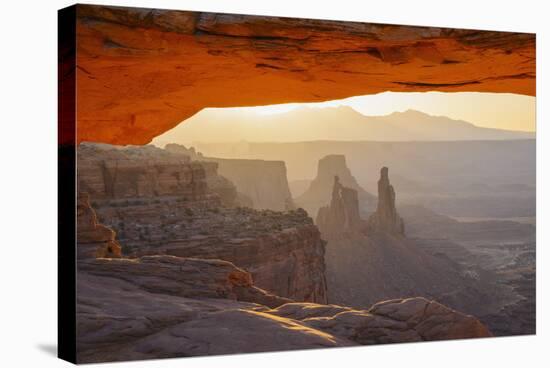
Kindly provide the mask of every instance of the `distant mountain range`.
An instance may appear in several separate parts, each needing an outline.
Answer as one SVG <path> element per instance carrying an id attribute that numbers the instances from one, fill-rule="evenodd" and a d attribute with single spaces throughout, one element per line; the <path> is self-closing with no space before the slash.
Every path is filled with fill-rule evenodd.
<path id="1" fill-rule="evenodd" d="M 305 107 L 274 115 L 260 115 L 252 112 L 233 110 L 204 110 L 169 132 L 157 138 L 156 143 L 160 144 L 174 142 L 186 143 L 195 142 L 230 142 L 242 141 L 267 142 L 290 142 L 324 140 L 343 141 L 357 140 L 376 141 L 438 141 L 530 139 L 535 137 L 535 133 L 478 127 L 471 123 L 442 116 L 434 116 L 415 110 L 408 110 L 404 112 L 397 112 L 384 116 L 366 116 L 347 106 L 318 108 Z"/>

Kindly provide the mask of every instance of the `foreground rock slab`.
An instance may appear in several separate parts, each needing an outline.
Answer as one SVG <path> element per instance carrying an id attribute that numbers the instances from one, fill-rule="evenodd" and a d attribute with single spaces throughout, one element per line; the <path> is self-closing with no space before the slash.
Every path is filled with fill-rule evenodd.
<path id="1" fill-rule="evenodd" d="M 78 265 L 77 336 L 78 362 L 84 363 L 143 359 L 306 349 L 385 343 L 424 341 L 460 338 L 488 337 L 492 334 L 475 318 L 455 311 L 435 302 L 422 298 L 388 301 L 376 304 L 368 310 L 358 310 L 346 307 L 309 303 L 297 303 L 270 294 L 254 286 L 250 274 L 225 261 L 193 259 L 167 256 L 151 256 L 138 259 L 109 259 L 81 260 Z"/>

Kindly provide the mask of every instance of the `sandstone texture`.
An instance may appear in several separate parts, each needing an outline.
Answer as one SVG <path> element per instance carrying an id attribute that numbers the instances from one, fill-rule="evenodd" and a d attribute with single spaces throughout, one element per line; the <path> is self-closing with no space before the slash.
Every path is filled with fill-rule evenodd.
<path id="1" fill-rule="evenodd" d="M 87 5 L 77 5 L 77 53 L 76 58 L 78 142 L 91 141 L 120 144 L 144 144 L 206 107 L 252 106 L 293 102 L 314 102 L 389 91 L 460 91 L 501 92 L 535 95 L 535 34 L 316 20 Z"/>
<path id="2" fill-rule="evenodd" d="M 211 200 L 215 202 L 220 200 L 207 188 L 205 168 L 199 163 L 190 161 L 189 157 L 180 155 L 174 155 L 152 146 L 140 147 L 139 148 L 89 144 L 80 144 L 77 153 L 78 163 L 77 178 L 79 191 L 89 193 L 93 200 L 102 199 L 112 199 L 145 198 L 168 196 L 177 196 L 193 202 Z"/>
<path id="3" fill-rule="evenodd" d="M 194 150 L 162 149 L 152 146 L 130 146 L 126 147 L 102 144 L 84 143 L 78 147 L 78 180 L 79 190 L 88 192 L 95 200 L 108 199 L 121 199 L 163 197 L 178 197 L 185 201 L 200 202 L 208 206 L 221 206 L 231 207 L 249 202 L 239 200 L 239 194 L 235 185 L 229 180 L 218 173 L 218 163 L 204 160 L 200 154 L 196 154 Z"/>
<path id="4" fill-rule="evenodd" d="M 317 174 L 310 184 L 308 189 L 301 195 L 295 199 L 296 205 L 305 209 L 312 217 L 316 217 L 320 208 L 329 204 L 331 200 L 334 188 L 334 179 L 336 175 L 339 181 L 344 187 L 355 190 L 357 193 L 359 207 L 363 209 L 374 209 L 376 200 L 374 196 L 363 189 L 358 183 L 347 166 L 345 155 L 328 155 L 319 160 Z"/>
<path id="5" fill-rule="evenodd" d="M 110 259 L 80 260 L 78 266 L 77 329 L 77 350 L 79 363 L 222 354 L 362 345 L 367 344 L 425 341 L 455 338 L 491 337 L 490 332 L 476 319 L 422 298 L 388 301 L 375 305 L 368 310 L 356 310 L 345 307 L 307 303 L 294 303 L 287 299 L 277 297 L 255 287 L 249 274 L 228 262 L 164 256 L 153 256 L 136 259 Z"/>
<path id="6" fill-rule="evenodd" d="M 164 146 L 164 151 L 177 155 L 189 157 L 190 160 L 200 162 L 205 171 L 206 179 L 206 184 L 211 191 L 219 195 L 222 206 L 229 207 L 240 205 L 245 205 L 252 208 L 251 200 L 237 191 L 237 188 L 233 182 L 227 178 L 219 174 L 219 164 L 204 157 L 201 153 L 196 151 L 194 147 L 190 147 L 188 148 L 183 145 L 171 143 Z"/>
<path id="7" fill-rule="evenodd" d="M 395 192 L 393 186 L 390 184 L 387 167 L 382 167 L 380 174 L 380 178 L 378 182 L 378 203 L 376 211 L 368 218 L 368 232 L 379 232 L 389 234 L 399 234 L 404 235 L 405 231 L 404 223 L 400 216 L 398 215 L 395 204 Z"/>
<path id="8" fill-rule="evenodd" d="M 285 162 L 276 160 L 231 159 L 211 157 L 206 157 L 201 153 L 196 151 L 194 147 L 187 148 L 183 145 L 171 143 L 165 146 L 165 151 L 187 155 L 193 160 L 199 161 L 207 168 L 215 165 L 217 175 L 209 175 L 207 170 L 207 179 L 209 188 L 223 196 L 222 198 L 226 197 L 223 187 L 219 182 L 224 180 L 232 183 L 238 193 L 234 194 L 233 204 L 258 209 L 268 209 L 278 211 L 294 209 L 294 205 L 290 191 L 288 182 Z"/>
<path id="9" fill-rule="evenodd" d="M 253 160 L 243 159 L 230 159 L 210 158 L 206 159 L 218 163 L 218 173 L 235 184 L 238 192 L 245 198 L 249 199 L 252 205 L 251 207 L 257 209 L 268 209 L 276 211 L 284 211 L 291 210 L 295 208 L 288 184 L 285 162 L 281 161 Z"/>
<path id="10" fill-rule="evenodd" d="M 224 298 L 236 300 L 256 302 L 267 306 L 274 307 L 292 301 L 287 298 L 282 298 L 268 293 L 254 286 L 251 275 L 247 272 L 226 261 L 186 258 L 162 255 L 146 256 L 135 259 L 111 259 L 101 258 L 79 261 L 78 269 L 86 274 L 101 277 L 110 277 L 114 275 L 118 278 L 129 282 L 148 292 L 170 294 L 168 295 L 196 298 Z"/>
<path id="11" fill-rule="evenodd" d="M 315 305 L 300 303 L 293 303 L 285 304 L 267 313 L 298 320 L 310 327 L 315 328 L 339 337 L 349 339 L 362 345 L 394 343 L 406 341 L 426 341 L 467 338 L 472 336 L 479 337 L 487 337 L 492 335 L 487 328 L 475 318 L 455 311 L 438 303 L 420 297 L 389 300 L 377 303 L 365 311 L 333 305 Z"/>
<path id="12" fill-rule="evenodd" d="M 78 151 L 79 169 L 78 174 L 79 190 L 88 190 L 102 223 L 114 228 L 126 255 L 172 254 L 178 256 L 228 260 L 252 273 L 258 285 L 278 295 L 298 300 L 323 303 L 327 302 L 324 257 L 324 244 L 317 229 L 304 211 L 281 212 L 235 207 L 243 201 L 230 181 L 217 173 L 218 164 L 182 146 L 173 145 L 167 149 L 152 147 L 126 147 L 91 144 L 81 144 Z M 254 202 L 283 210 L 284 198 L 290 198 L 284 163 L 247 160 L 235 160 L 237 165 L 227 164 L 232 170 L 227 170 L 242 183 L 251 180 Z M 283 196 L 277 197 L 277 188 L 282 188 Z M 275 171 L 269 168 L 270 163 L 274 163 Z M 193 160 L 202 157 L 203 161 Z"/>
<path id="13" fill-rule="evenodd" d="M 98 209 L 101 220 L 116 230 L 120 241 L 127 254 L 134 256 L 157 254 L 168 254 L 177 256 L 227 260 L 251 273 L 257 285 L 273 293 L 299 301 L 308 301 L 326 303 L 327 297 L 325 275 L 325 244 L 321 239 L 319 231 L 304 211 L 293 211 L 285 213 L 266 210 L 260 211 L 247 208 L 209 208 L 193 207 L 187 202 L 162 201 L 123 205 L 114 205 L 103 201 Z"/>
<path id="14" fill-rule="evenodd" d="M 424 298 L 397 299 L 380 302 L 369 308 L 355 308 L 328 304 L 324 259 L 325 244 L 305 211 L 300 209 L 288 212 L 258 211 L 254 209 L 193 206 L 193 202 L 178 201 L 173 197 L 122 201 L 98 200 L 101 221 L 107 220 L 119 227 L 118 234 L 123 245 L 135 241 L 125 258 L 107 258 L 101 253 L 80 255 L 77 264 L 77 359 L 79 363 L 288 350 L 466 338 L 488 337 L 492 334 L 479 320 Z M 109 230 L 109 237 L 97 237 L 95 228 L 109 229 L 101 225 L 86 194 L 79 194 L 79 249 L 88 250 L 91 243 L 98 250 L 98 242 L 116 243 L 114 231 Z M 354 291 L 360 293 L 371 286 L 364 283 Z M 235 265 L 232 261 L 247 265 L 248 271 Z M 315 301 L 319 303 L 301 303 L 296 300 Z M 170 239 L 163 239 L 159 234 L 169 234 Z M 344 190 L 336 180 L 336 188 Z M 368 278 L 369 283 L 379 281 Z"/>
<path id="15" fill-rule="evenodd" d="M 115 238 L 116 234 L 113 230 L 103 225 L 98 223 L 96 214 L 94 210 L 90 205 L 89 197 L 87 193 L 79 193 L 77 200 L 77 258 L 94 258 L 99 257 L 103 258 L 107 257 L 116 258 L 121 256 L 121 247 Z"/>
<path id="16" fill-rule="evenodd" d="M 351 188 L 344 187 L 339 181 L 339 177 L 335 176 L 334 181 L 332 197 L 330 205 L 320 208 L 316 219 L 316 223 L 321 232 L 333 234 L 342 233 L 350 233 L 352 234 L 360 232 L 364 226 L 359 213 L 359 204 L 357 191 Z"/>

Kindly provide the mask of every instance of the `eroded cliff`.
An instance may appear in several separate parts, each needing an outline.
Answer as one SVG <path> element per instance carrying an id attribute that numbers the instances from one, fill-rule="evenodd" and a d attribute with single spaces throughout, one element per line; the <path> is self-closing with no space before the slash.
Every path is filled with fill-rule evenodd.
<path id="1" fill-rule="evenodd" d="M 377 209 L 367 220 L 361 219 L 357 209 L 358 201 L 355 191 L 342 185 L 338 180 L 334 180 L 334 188 L 330 205 L 320 209 L 317 221 L 323 239 L 327 241 L 325 258 L 329 302 L 363 308 L 379 300 L 408 297 L 419 295 L 435 299 L 454 308 L 479 316 L 498 309 L 503 300 L 511 297 L 509 292 L 484 275 L 468 272 L 457 263 L 448 258 L 436 256 L 417 244 L 418 240 L 405 238 L 403 222 L 395 208 L 395 193 L 390 183 L 387 168 L 382 168 L 379 184 L 379 196 Z"/>
<path id="2" fill-rule="evenodd" d="M 192 147 L 187 148 L 183 145 L 171 143 L 165 146 L 165 151 L 187 155 L 193 160 L 197 160 L 204 164 L 216 165 L 217 169 L 218 177 L 225 178 L 233 183 L 237 192 L 235 202 L 239 205 L 259 209 L 268 209 L 278 211 L 284 211 L 293 209 L 295 207 L 291 195 L 287 178 L 286 165 L 284 161 L 276 160 L 232 159 L 225 158 L 207 157 L 197 151 Z"/>
<path id="3" fill-rule="evenodd" d="M 147 247 L 138 246 L 131 258 L 106 258 L 102 252 L 91 252 L 78 258 L 77 297 L 77 359 L 80 363 L 286 350 L 493 336 L 479 320 L 424 298 L 396 299 L 378 303 L 369 308 L 357 309 L 343 306 L 311 303 L 299 303 L 258 287 L 263 284 L 283 286 L 282 293 L 326 303 L 326 285 L 324 279 L 324 245 L 317 230 L 303 209 L 286 213 L 235 208 L 218 208 L 192 207 L 169 198 L 164 201 L 140 202 L 129 204 L 131 209 L 102 202 L 102 217 L 126 215 L 115 219 L 124 241 L 139 232 L 142 245 L 157 237 L 149 231 L 141 232 L 141 228 L 178 232 L 173 241 L 162 240 Z M 101 227 L 85 195 L 80 195 L 78 231 L 84 234 Z M 168 229 L 151 220 L 164 204 L 172 215 Z M 83 250 L 93 249 L 88 237 L 79 237 L 77 247 Z M 243 263 L 250 262 L 251 273 L 230 263 L 230 259 Z M 209 229 L 210 234 L 196 235 L 197 229 Z M 109 229 L 109 241 L 116 242 L 114 232 Z M 105 243 L 92 242 L 100 250 L 105 249 Z M 182 221 L 178 208 L 185 213 L 188 221 Z M 231 241 L 223 238 L 228 231 L 233 232 Z M 313 280 L 311 270 L 315 270 L 321 279 Z M 314 291 L 304 280 L 315 281 Z M 225 221 L 212 221 L 216 214 Z M 147 250 L 153 255 L 136 255 Z M 183 257 L 168 254 L 196 255 Z"/>
<path id="4" fill-rule="evenodd" d="M 77 258 L 94 258 L 98 257 L 105 258 L 116 258 L 121 256 L 121 247 L 116 238 L 116 234 L 112 229 L 107 227 L 102 224 L 98 223 L 96 213 L 90 204 L 88 193 L 78 193 L 77 204 L 77 217 L 76 221 L 77 237 Z"/>
<path id="5" fill-rule="evenodd" d="M 266 210 L 260 211 L 247 208 L 212 208 L 194 207 L 190 202 L 160 201 L 162 202 L 132 203 L 125 205 L 114 205 L 103 201 L 97 211 L 102 221 L 116 230 L 120 241 L 128 254 L 135 256 L 158 254 L 167 254 L 177 256 L 227 260 L 251 273 L 257 285 L 280 296 L 291 298 L 298 301 L 327 302 L 324 253 L 325 245 L 317 228 L 304 211 L 278 212 Z"/>
<path id="6" fill-rule="evenodd" d="M 376 200 L 374 196 L 363 189 L 358 183 L 347 166 L 345 155 L 328 155 L 319 160 L 317 174 L 310 184 L 308 189 L 301 195 L 295 199 L 296 205 L 305 209 L 312 217 L 317 217 L 318 209 L 330 203 L 334 187 L 334 177 L 337 176 L 339 181 L 344 187 L 356 190 L 360 209 L 368 211 L 374 209 Z"/>

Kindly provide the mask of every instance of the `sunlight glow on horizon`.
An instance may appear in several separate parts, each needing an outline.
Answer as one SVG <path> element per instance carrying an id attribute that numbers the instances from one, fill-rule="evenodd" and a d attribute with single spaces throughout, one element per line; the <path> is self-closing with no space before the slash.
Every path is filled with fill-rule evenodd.
<path id="1" fill-rule="evenodd" d="M 437 92 L 384 92 L 379 94 L 349 97 L 345 99 L 314 103 L 294 103 L 260 106 L 221 108 L 208 108 L 208 110 L 231 110 L 254 113 L 260 115 L 274 115 L 289 112 L 296 109 L 306 107 L 322 108 L 326 107 L 349 106 L 365 116 L 379 116 L 388 115 L 394 112 L 401 112 L 411 109 L 420 111 L 435 116 L 446 116 L 453 119 L 466 121 L 480 127 L 533 132 L 536 130 L 535 105 L 536 97 L 512 94 L 498 93 L 458 92 L 453 93 Z"/>

